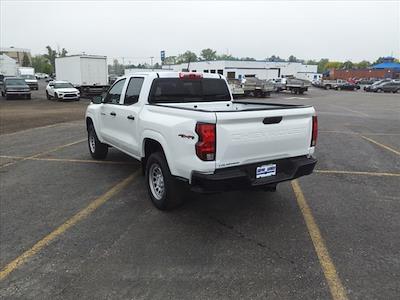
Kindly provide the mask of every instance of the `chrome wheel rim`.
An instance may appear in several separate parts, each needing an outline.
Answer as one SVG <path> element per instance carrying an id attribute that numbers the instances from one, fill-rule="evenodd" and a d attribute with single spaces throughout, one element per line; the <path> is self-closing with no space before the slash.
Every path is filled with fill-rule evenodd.
<path id="1" fill-rule="evenodd" d="M 149 173 L 149 178 L 148 178 L 151 191 L 153 195 L 156 200 L 161 200 L 163 197 L 165 191 L 164 180 L 163 174 L 161 168 L 158 164 L 155 163 L 151 165 Z"/>
<path id="2" fill-rule="evenodd" d="M 89 137 L 89 147 L 91 152 L 94 153 L 95 151 L 95 138 L 93 134 L 91 133 Z"/>

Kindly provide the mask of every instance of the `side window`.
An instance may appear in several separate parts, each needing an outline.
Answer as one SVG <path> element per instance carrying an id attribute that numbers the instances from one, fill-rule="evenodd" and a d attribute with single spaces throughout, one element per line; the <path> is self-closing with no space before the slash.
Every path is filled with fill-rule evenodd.
<path id="1" fill-rule="evenodd" d="M 119 104 L 121 94 L 122 94 L 123 87 L 125 83 L 125 79 L 122 79 L 114 84 L 109 91 L 106 96 L 104 101 L 105 103 L 114 104 Z"/>
<path id="2" fill-rule="evenodd" d="M 136 77 L 130 79 L 127 89 L 125 94 L 124 105 L 130 105 L 135 103 L 138 102 L 138 101 L 144 78 Z"/>

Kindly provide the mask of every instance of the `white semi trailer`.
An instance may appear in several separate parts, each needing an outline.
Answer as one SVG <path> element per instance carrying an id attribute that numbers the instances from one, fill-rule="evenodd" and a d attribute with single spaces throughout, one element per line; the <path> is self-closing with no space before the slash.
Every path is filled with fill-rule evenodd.
<path id="1" fill-rule="evenodd" d="M 109 88 L 108 81 L 108 73 L 107 58 L 106 56 L 90 55 L 75 55 L 71 56 L 61 57 L 55 59 L 55 68 L 57 81 L 58 80 L 71 82 L 77 89 L 79 89 L 82 96 L 95 95 L 101 94 Z"/>

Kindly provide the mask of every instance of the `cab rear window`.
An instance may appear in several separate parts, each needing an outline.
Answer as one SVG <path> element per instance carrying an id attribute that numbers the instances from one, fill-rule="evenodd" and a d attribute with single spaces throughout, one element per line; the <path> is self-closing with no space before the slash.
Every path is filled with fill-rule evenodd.
<path id="1" fill-rule="evenodd" d="M 225 80 L 221 79 L 213 79 L 209 78 L 195 79 L 169 78 L 158 78 L 153 81 L 149 97 L 149 103 L 197 102 L 220 101 L 230 101 L 231 97 Z"/>

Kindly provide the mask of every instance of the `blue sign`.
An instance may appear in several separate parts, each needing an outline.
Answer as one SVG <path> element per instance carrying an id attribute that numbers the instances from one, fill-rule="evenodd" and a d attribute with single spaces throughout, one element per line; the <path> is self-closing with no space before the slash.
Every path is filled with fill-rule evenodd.
<path id="1" fill-rule="evenodd" d="M 160 54 L 161 54 L 161 61 L 164 62 L 165 58 L 165 50 L 162 50 Z"/>

